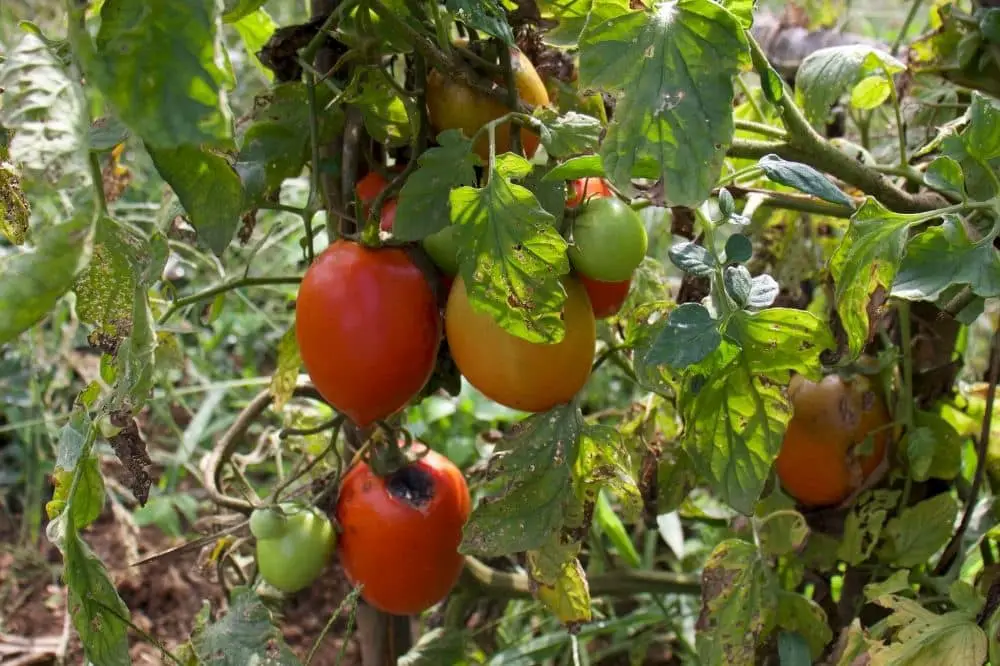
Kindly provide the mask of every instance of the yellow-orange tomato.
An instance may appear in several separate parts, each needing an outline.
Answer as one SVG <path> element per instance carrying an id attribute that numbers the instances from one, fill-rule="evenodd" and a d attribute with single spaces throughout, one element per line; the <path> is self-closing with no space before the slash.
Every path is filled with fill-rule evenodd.
<path id="1" fill-rule="evenodd" d="M 883 399 L 869 387 L 866 379 L 859 377 L 847 382 L 838 375 L 829 375 L 817 384 L 797 375 L 790 382 L 788 392 L 794 409 L 776 464 L 777 473 L 785 490 L 805 506 L 829 506 L 843 501 L 871 475 L 883 460 L 891 434 L 890 418 Z M 873 446 L 867 455 L 861 455 L 857 448 L 872 434 Z"/>
<path id="2" fill-rule="evenodd" d="M 325 399 L 360 426 L 367 426 L 398 411 L 417 395 L 429 379 L 435 364 L 440 340 L 440 313 L 434 292 L 420 269 L 402 248 L 373 249 L 342 239 L 336 241 L 317 257 L 306 273 L 298 293 L 296 307 L 296 333 L 303 363 L 313 383 Z"/>
<path id="3" fill-rule="evenodd" d="M 427 101 L 429 120 L 436 133 L 450 129 L 460 129 L 469 139 L 487 123 L 501 117 L 510 111 L 505 105 L 443 75 L 436 70 L 431 70 L 427 83 Z M 531 62 L 519 49 L 511 48 L 511 57 L 517 91 L 521 100 L 534 106 L 548 105 L 550 101 L 545 86 Z M 510 123 L 503 123 L 495 131 L 496 151 L 498 155 L 510 150 Z M 530 158 L 534 153 L 539 143 L 539 136 L 526 129 L 522 129 L 520 135 L 525 154 Z M 489 157 L 489 139 L 485 133 L 474 145 L 475 152 L 486 162 Z"/>
<path id="4" fill-rule="evenodd" d="M 464 524 L 471 510 L 471 500 L 466 482 L 460 470 L 447 458 L 428 449 L 426 454 L 416 462 L 386 477 L 377 477 L 366 462 L 359 462 L 344 476 L 335 514 L 342 530 L 338 551 L 340 563 L 352 583 L 364 585 L 361 594 L 368 603 L 382 611 L 398 615 L 419 614 L 445 597 L 457 580 L 463 568 L 464 559 L 458 551 Z M 415 447 L 426 449 L 422 444 L 415 443 Z"/>
<path id="5" fill-rule="evenodd" d="M 463 279 L 459 275 L 450 290 L 445 316 L 446 334 L 451 354 L 458 368 L 470 383 L 490 399 L 511 408 L 533 412 L 542 412 L 571 400 L 589 379 L 596 338 L 596 324 L 586 289 L 575 279 L 569 276 L 563 280 L 567 294 L 563 312 L 565 336 L 556 344 L 532 343 L 507 332 L 488 314 L 473 311 Z"/>

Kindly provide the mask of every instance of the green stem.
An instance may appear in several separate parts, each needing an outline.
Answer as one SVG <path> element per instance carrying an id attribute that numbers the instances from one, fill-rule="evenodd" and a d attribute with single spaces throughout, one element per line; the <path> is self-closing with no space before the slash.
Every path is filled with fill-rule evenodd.
<path id="1" fill-rule="evenodd" d="M 901 111 L 900 102 L 893 75 L 889 72 L 887 68 L 883 68 L 883 71 L 888 80 L 890 95 L 897 127 L 897 136 L 899 147 L 899 162 L 900 169 L 905 171 L 909 169 L 909 163 L 907 155 L 907 147 L 906 130 Z M 917 0 L 913 6 L 916 6 L 920 0 Z"/>
<path id="2" fill-rule="evenodd" d="M 745 199 L 751 196 L 759 197 L 762 201 L 761 205 L 765 206 L 814 214 L 843 219 L 850 218 L 856 210 L 851 207 L 827 202 L 810 196 L 778 191 L 731 186 L 727 188 L 735 199 Z"/>
<path id="3" fill-rule="evenodd" d="M 298 285 L 302 278 L 295 276 L 279 276 L 275 277 L 245 277 L 224 282 L 187 296 L 175 300 L 164 314 L 158 319 L 158 325 L 162 325 L 167 321 L 178 311 L 184 307 L 235 289 L 252 286 L 277 285 Z"/>
<path id="4" fill-rule="evenodd" d="M 749 131 L 764 136 L 780 140 L 788 140 L 788 133 L 781 129 L 764 123 L 760 123 L 747 120 L 736 119 L 734 122 L 737 130 Z"/>
<path id="5" fill-rule="evenodd" d="M 890 49 L 890 54 L 896 56 L 905 40 L 910 27 L 923 3 L 924 0 L 911 0 L 910 8 L 898 33 Z"/>
<path id="6" fill-rule="evenodd" d="M 748 102 L 762 123 L 767 117 L 748 85 L 741 75 L 736 76 L 737 83 L 741 90 L 746 97 Z"/>
<path id="7" fill-rule="evenodd" d="M 99 159 L 99 155 L 95 152 L 91 151 L 89 154 L 89 165 L 94 188 L 95 202 L 94 221 L 107 216 L 107 203 L 104 191 L 103 177 Z"/>

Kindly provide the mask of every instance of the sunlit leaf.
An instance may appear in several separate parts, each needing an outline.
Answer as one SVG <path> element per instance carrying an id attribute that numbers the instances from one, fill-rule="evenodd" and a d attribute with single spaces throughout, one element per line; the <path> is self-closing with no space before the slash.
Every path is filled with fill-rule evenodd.
<path id="1" fill-rule="evenodd" d="M 536 110 L 534 116 L 541 123 L 540 138 L 550 156 L 557 158 L 591 152 L 597 148 L 602 130 L 601 122 L 594 117 L 571 111 L 562 115 L 547 106 Z"/>
<path id="2" fill-rule="evenodd" d="M 272 36 L 278 26 L 265 9 L 261 8 L 248 13 L 237 20 L 233 24 L 242 41 L 247 55 L 261 74 L 269 81 L 273 79 L 273 72 L 262 64 L 257 55 Z M 259 0 L 252 0 L 255 4 Z"/>
<path id="3" fill-rule="evenodd" d="M 558 21 L 557 25 L 543 33 L 543 39 L 550 45 L 566 47 L 575 47 L 580 39 L 581 34 L 588 25 L 595 25 L 607 19 L 621 15 L 628 11 L 629 3 L 625 0 L 540 0 L 539 7 L 544 15 L 550 16 Z"/>
<path id="4" fill-rule="evenodd" d="M 618 430 L 609 426 L 597 425 L 588 425 L 583 428 L 579 442 L 579 451 L 576 462 L 575 478 L 578 492 L 586 502 L 596 502 L 598 493 L 601 488 L 607 488 L 621 503 L 623 513 L 627 520 L 635 520 L 639 517 L 642 507 L 642 499 L 629 465 L 629 453 Z"/>

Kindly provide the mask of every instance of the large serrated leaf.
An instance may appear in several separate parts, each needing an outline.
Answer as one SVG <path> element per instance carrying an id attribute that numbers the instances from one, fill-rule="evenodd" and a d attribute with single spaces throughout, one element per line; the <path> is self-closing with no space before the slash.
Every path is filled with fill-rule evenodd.
<path id="1" fill-rule="evenodd" d="M 96 83 L 124 123 L 150 146 L 161 149 L 203 145 L 228 145 L 232 138 L 232 120 L 224 90 L 233 81 L 223 49 L 220 20 L 216 0 L 153 0 L 137 3 L 127 0 L 105 0 L 101 12 L 101 24 L 95 42 L 82 45 L 81 60 L 90 80 Z"/>
<path id="2" fill-rule="evenodd" d="M 623 188 L 633 176 L 662 179 L 666 199 L 673 205 L 697 206 L 707 198 L 718 177 L 734 128 L 731 109 L 734 95 L 733 78 L 748 60 L 746 38 L 738 20 L 720 5 L 710 0 L 681 0 L 656 4 L 651 11 L 635 11 L 587 25 L 580 40 L 580 81 L 582 86 L 622 92 L 600 154 L 610 179 Z"/>
<path id="3" fill-rule="evenodd" d="M 185 146 L 167 149 L 156 149 L 147 144 L 147 149 L 158 172 L 175 192 L 198 234 L 198 239 L 220 257 L 234 236 L 244 204 L 244 193 L 239 175 L 225 158 L 195 146 Z"/>
<path id="4" fill-rule="evenodd" d="M 532 416 L 518 424 L 510 434 L 497 446 L 490 464 L 490 476 L 502 480 L 503 487 L 499 494 L 481 502 L 473 512 L 465 526 L 460 551 L 466 554 L 492 557 L 541 548 L 565 520 L 565 504 L 572 496 L 572 467 L 576 459 L 583 422 L 578 407 L 572 404 Z"/>
<path id="5" fill-rule="evenodd" d="M 0 259 L 0 310 L 6 314 L 0 318 L 0 345 L 6 344 L 42 319 L 69 289 L 90 260 L 93 225 L 89 215 L 81 215 L 69 221 L 47 229 L 38 234 L 36 246 L 29 251 L 14 251 Z"/>
<path id="6" fill-rule="evenodd" d="M 553 216 L 542 208 L 533 193 L 525 187 L 512 183 L 495 170 L 485 188 L 461 187 L 451 192 L 452 222 L 459 224 L 460 269 L 473 309 L 490 314 L 507 332 L 532 342 L 553 343 L 561 341 L 566 332 L 561 313 L 567 296 L 559 278 L 569 272 L 566 241 L 553 226 Z"/>
<path id="7" fill-rule="evenodd" d="M 714 666 L 749 666 L 756 663 L 755 657 L 757 646 L 773 627 L 778 606 L 778 581 L 752 543 L 730 538 L 716 546 L 705 565 L 702 574 L 702 609 L 698 622 L 697 647 L 702 663 Z"/>
<path id="8" fill-rule="evenodd" d="M 87 139 L 89 130 L 86 99 L 81 84 L 64 70 L 61 62 L 40 37 L 32 32 L 26 32 L 8 54 L 0 69 L 0 125 L 14 133 L 8 148 L 10 157 L 25 173 L 66 188 L 83 186 L 90 182 Z"/>
<path id="9" fill-rule="evenodd" d="M 851 219 L 850 227 L 831 259 L 830 268 L 835 284 L 835 302 L 837 311 L 846 333 L 850 351 L 854 355 L 859 354 L 870 335 L 869 305 L 874 300 L 877 306 L 887 297 L 903 257 L 909 226 L 926 218 L 919 215 L 904 215 L 891 212 L 873 198 L 868 198 Z"/>

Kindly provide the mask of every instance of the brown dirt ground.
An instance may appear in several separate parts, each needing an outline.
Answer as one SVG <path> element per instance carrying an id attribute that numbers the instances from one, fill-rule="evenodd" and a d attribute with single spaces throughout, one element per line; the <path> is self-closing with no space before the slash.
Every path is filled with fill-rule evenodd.
<path id="1" fill-rule="evenodd" d="M 186 641 L 204 599 L 212 604 L 213 614 L 223 607 L 225 595 L 215 580 L 215 567 L 201 567 L 197 550 L 160 559 L 138 567 L 129 567 L 131 545 L 141 559 L 182 543 L 165 536 L 156 528 L 140 528 L 137 539 L 115 519 L 111 511 L 84 532 L 85 541 L 106 564 L 122 598 L 132 612 L 132 622 L 171 650 Z M 0 664 L 7 666 L 38 666 L 57 663 L 53 651 L 60 642 L 65 624 L 65 590 L 59 579 L 61 556 L 43 537 L 39 551 L 13 548 L 17 528 L 0 512 Z M 318 583 L 285 600 L 280 625 L 293 652 L 304 658 L 330 616 L 350 589 L 338 567 L 330 566 Z M 338 619 L 312 662 L 316 666 L 332 666 L 341 648 L 344 626 Z M 153 646 L 131 631 L 131 655 L 136 666 L 172 663 Z M 82 648 L 75 632 L 70 629 L 65 664 L 83 664 Z M 358 646 L 351 640 L 342 666 L 358 666 Z M 34 648 L 14 655 L 13 645 L 25 645 L 30 638 L 36 641 Z"/>

